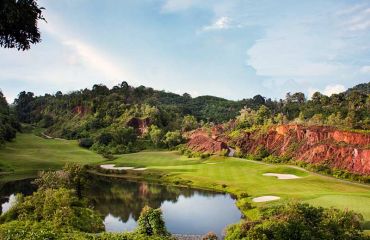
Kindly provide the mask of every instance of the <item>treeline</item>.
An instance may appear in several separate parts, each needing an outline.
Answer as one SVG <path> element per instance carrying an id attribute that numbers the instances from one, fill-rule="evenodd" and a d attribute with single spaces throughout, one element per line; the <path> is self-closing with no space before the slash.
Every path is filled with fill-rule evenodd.
<path id="1" fill-rule="evenodd" d="M 42 128 L 46 128 L 49 135 L 69 139 L 80 139 L 81 146 L 91 148 L 102 153 L 120 153 L 136 151 L 148 147 L 170 147 L 182 142 L 181 133 L 204 125 L 222 123 L 237 118 L 238 127 L 244 129 L 256 126 L 294 122 L 301 124 L 330 125 L 342 128 L 370 130 L 370 125 L 369 111 L 370 107 L 370 83 L 361 84 L 342 93 L 326 96 L 318 92 L 314 93 L 310 100 L 301 92 L 287 94 L 285 99 L 275 100 L 258 95 L 252 98 L 233 101 L 211 96 L 202 96 L 193 98 L 187 93 L 180 95 L 163 91 L 159 91 L 142 86 L 133 87 L 124 82 L 110 89 L 103 85 L 95 85 L 90 89 L 85 89 L 64 94 L 59 91 L 53 95 L 36 96 L 30 92 L 21 92 L 15 102 L 15 110 L 20 122 L 35 124 Z"/>
<path id="2" fill-rule="evenodd" d="M 11 141 L 16 135 L 16 130 L 20 130 L 20 126 L 16 118 L 12 113 L 4 96 L 2 92 L 0 90 L 0 146 L 4 144 L 7 141 Z"/>

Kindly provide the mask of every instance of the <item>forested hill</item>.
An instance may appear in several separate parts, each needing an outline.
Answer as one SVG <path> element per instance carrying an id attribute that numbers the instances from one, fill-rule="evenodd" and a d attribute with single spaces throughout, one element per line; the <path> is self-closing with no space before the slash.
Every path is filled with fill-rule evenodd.
<path id="1" fill-rule="evenodd" d="M 370 126 L 369 111 L 370 99 L 369 95 L 370 83 L 360 84 L 340 94 L 334 94 L 329 97 L 317 92 L 308 101 L 303 93 L 287 93 L 286 98 L 275 101 L 256 94 L 253 98 L 233 101 L 211 96 L 202 96 L 193 98 L 188 94 L 179 95 L 142 86 L 136 87 L 129 86 L 126 82 L 122 83 L 110 89 L 103 85 L 95 85 L 90 89 L 85 89 L 64 94 L 60 91 L 53 95 L 35 96 L 30 92 L 21 92 L 15 102 L 15 108 L 20 122 L 35 124 L 41 127 L 47 128 L 47 133 L 52 136 L 70 139 L 77 139 L 86 138 L 90 139 L 88 145 L 99 143 L 103 145 L 118 145 L 127 150 L 127 146 L 136 141 L 136 137 L 148 134 L 153 142 L 160 143 L 165 142 L 165 135 L 178 136 L 180 131 L 190 130 L 206 124 L 221 123 L 237 118 L 244 118 L 243 125 L 238 127 L 249 128 L 268 124 L 285 123 L 291 121 L 307 122 L 319 125 L 329 125 L 346 128 L 368 130 Z"/>

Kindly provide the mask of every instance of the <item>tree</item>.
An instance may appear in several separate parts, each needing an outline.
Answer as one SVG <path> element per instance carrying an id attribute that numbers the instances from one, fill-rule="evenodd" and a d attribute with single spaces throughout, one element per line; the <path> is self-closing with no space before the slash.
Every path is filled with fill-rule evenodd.
<path id="1" fill-rule="evenodd" d="M 263 125 L 266 121 L 267 120 L 270 118 L 270 110 L 265 106 L 263 105 L 262 104 L 256 113 L 256 116 L 255 123 L 259 125 Z"/>
<path id="2" fill-rule="evenodd" d="M 182 143 L 183 139 L 181 135 L 180 131 L 174 131 L 172 132 L 167 132 L 164 137 L 164 142 L 167 146 L 171 148 L 176 146 Z"/>
<path id="3" fill-rule="evenodd" d="M 288 239 L 304 240 L 307 239 L 331 239 L 335 240 L 348 239 L 367 239 L 362 233 L 361 224 L 363 217 L 359 214 L 347 210 L 343 211 L 331 208 L 327 209 L 320 207 L 314 207 L 307 204 L 295 203 L 289 203 L 291 204 L 281 205 L 264 209 L 261 214 L 261 220 L 251 221 L 252 220 L 243 221 L 239 224 L 229 227 L 226 234 L 226 240 L 243 239 L 269 239 L 273 240 Z"/>
<path id="4" fill-rule="evenodd" d="M 152 125 L 149 130 L 149 135 L 150 139 L 153 143 L 154 145 L 158 146 L 160 143 L 162 139 L 163 135 L 163 134 L 162 130 L 155 125 Z"/>
<path id="5" fill-rule="evenodd" d="M 127 127 L 129 128 L 120 128 L 116 130 L 113 136 L 114 142 L 118 144 L 126 145 L 135 141 L 137 136 L 136 137 L 135 130 L 131 127 Z"/>
<path id="6" fill-rule="evenodd" d="M 55 189 L 50 189 L 39 190 L 30 196 L 26 196 L 18 195 L 16 205 L 11 208 L 8 212 L 0 217 L 0 222 L 4 223 L 15 220 L 22 221 L 44 222 L 45 224 L 51 223 L 55 228 L 60 230 L 61 228 L 94 233 L 104 231 L 104 225 L 101 216 L 95 213 L 92 209 L 88 208 L 86 201 L 82 201 L 77 198 L 72 190 L 63 188 Z"/>
<path id="7" fill-rule="evenodd" d="M 150 206 L 145 206 L 142 210 L 142 211 L 138 220 L 138 224 L 137 231 L 142 234 L 144 235 L 151 236 L 168 236 L 169 234 L 165 226 L 165 222 L 163 221 L 161 209 L 155 209 L 148 207 Z"/>
<path id="8" fill-rule="evenodd" d="M 41 38 L 40 33 L 38 27 L 38 20 L 45 20 L 42 14 L 42 11 L 44 8 L 38 6 L 36 0 L 0 0 L 0 46 L 7 48 L 15 48 L 19 50 L 26 50 L 30 49 L 30 44 L 34 44 L 40 42 Z"/>
<path id="9" fill-rule="evenodd" d="M 182 121 L 182 131 L 189 131 L 197 128 L 198 127 L 198 123 L 195 117 L 191 115 L 188 115 L 184 116 L 184 117 Z"/>

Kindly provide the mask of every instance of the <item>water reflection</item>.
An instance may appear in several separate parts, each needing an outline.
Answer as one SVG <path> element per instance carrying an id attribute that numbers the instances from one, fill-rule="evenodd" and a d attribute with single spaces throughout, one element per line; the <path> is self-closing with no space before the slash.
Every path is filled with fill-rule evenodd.
<path id="1" fill-rule="evenodd" d="M 27 179 L 25 180 L 19 180 L 5 183 L 0 189 L 0 198 L 1 210 L 0 214 L 4 213 L 6 211 L 15 203 L 16 197 L 15 195 L 18 193 L 21 193 L 25 195 L 29 195 L 36 190 L 35 186 L 31 184 L 31 180 Z"/>
<path id="2" fill-rule="evenodd" d="M 144 183 L 131 182 L 117 179 L 111 179 L 96 177 L 86 193 L 92 201 L 95 209 L 105 216 L 105 221 L 106 230 L 116 232 L 135 229 L 137 220 L 143 207 L 148 205 L 154 208 L 161 208 L 163 212 L 167 228 L 171 233 L 192 234 L 203 234 L 210 231 L 216 232 L 219 236 L 226 225 L 236 222 L 240 219 L 241 215 L 235 205 L 235 201 L 227 194 L 223 194 L 206 191 Z"/>
<path id="3" fill-rule="evenodd" d="M 83 195 L 88 198 L 95 209 L 103 215 L 106 231 L 113 232 L 131 231 L 136 228 L 138 218 L 143 207 L 147 205 L 153 208 L 161 208 L 163 212 L 165 222 L 168 229 L 171 233 L 188 234 L 204 234 L 210 231 L 217 233 L 220 236 L 224 228 L 229 224 L 237 222 L 241 218 L 241 214 L 235 205 L 235 201 L 230 195 L 206 191 L 159 185 L 157 184 L 132 182 L 122 179 L 109 178 L 94 176 L 91 180 L 89 186 L 85 190 Z M 1 211 L 5 211 L 9 208 L 17 193 L 21 193 L 28 195 L 35 191 L 35 186 L 31 184 L 31 180 L 23 180 L 6 183 L 0 190 L 0 197 Z"/>

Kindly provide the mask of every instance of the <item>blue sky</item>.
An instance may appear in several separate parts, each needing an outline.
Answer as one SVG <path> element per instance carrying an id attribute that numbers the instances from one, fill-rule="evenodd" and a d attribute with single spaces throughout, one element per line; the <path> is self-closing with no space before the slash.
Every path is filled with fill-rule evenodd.
<path id="1" fill-rule="evenodd" d="M 308 0 L 304 1 L 288 0 L 128 0 L 61 0 L 57 1 L 39 0 L 39 5 L 46 8 L 44 14 L 48 23 L 41 23 L 42 42 L 32 47 L 30 51 L 20 52 L 13 49 L 0 49 L 0 87 L 10 103 L 21 90 L 33 91 L 37 94 L 54 93 L 58 90 L 66 92 L 92 86 L 98 82 L 111 87 L 123 81 L 135 86 L 143 85 L 180 94 L 187 92 L 193 96 L 206 95 L 214 95 L 230 99 L 241 99 L 260 94 L 273 98 L 283 98 L 287 92 L 301 91 L 308 95 L 318 90 L 329 95 L 360 83 L 368 82 L 370 77 L 370 0 Z"/>

